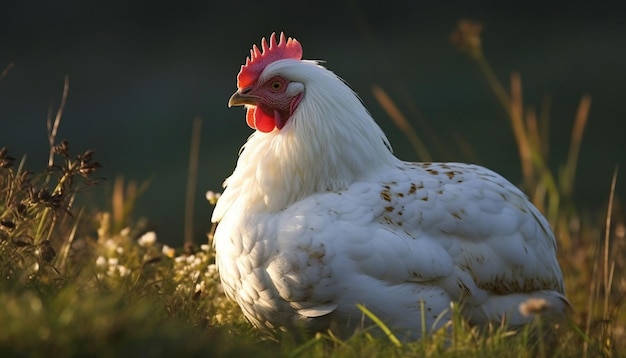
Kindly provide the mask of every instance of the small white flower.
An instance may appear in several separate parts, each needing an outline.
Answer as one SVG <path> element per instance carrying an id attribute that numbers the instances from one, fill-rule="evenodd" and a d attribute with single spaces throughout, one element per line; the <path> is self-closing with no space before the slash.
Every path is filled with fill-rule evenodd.
<path id="1" fill-rule="evenodd" d="M 163 245 L 162 249 L 162 253 L 166 256 L 170 257 L 170 258 L 174 257 L 175 253 L 175 250 L 167 245 Z"/>
<path id="2" fill-rule="evenodd" d="M 108 261 L 109 266 L 117 266 L 119 262 L 119 259 L 117 258 L 109 258 Z"/>
<path id="3" fill-rule="evenodd" d="M 115 251 L 115 250 L 117 247 L 116 243 L 111 239 L 107 239 L 104 245 L 107 251 L 111 252 Z"/>
<path id="4" fill-rule="evenodd" d="M 107 264 L 107 259 L 102 256 L 98 256 L 98 258 L 96 260 L 96 265 L 99 267 L 105 267 Z"/>
<path id="5" fill-rule="evenodd" d="M 217 268 L 216 264 L 210 264 L 207 268 L 207 275 L 211 275 L 215 273 L 217 273 Z"/>
<path id="6" fill-rule="evenodd" d="M 220 197 L 221 195 L 221 193 L 216 193 L 210 190 L 206 192 L 206 198 L 209 202 L 211 205 L 215 205 Z"/>
<path id="7" fill-rule="evenodd" d="M 142 235 L 138 240 L 138 244 L 143 247 L 149 247 L 153 245 L 156 241 L 157 237 L 155 232 L 153 231 L 149 231 Z"/>
<path id="8" fill-rule="evenodd" d="M 546 299 L 542 298 L 535 297 L 531 297 L 519 305 L 519 312 L 524 316 L 529 316 L 533 314 L 539 314 L 545 311 L 550 308 L 550 304 Z"/>
<path id="9" fill-rule="evenodd" d="M 124 266 L 122 265 L 116 267 L 118 271 L 120 276 L 123 277 L 128 275 L 129 273 L 130 275 L 130 270 Z"/>
<path id="10" fill-rule="evenodd" d="M 203 244 L 201 245 L 200 246 L 200 247 L 202 251 L 209 252 L 210 246 L 207 244 Z"/>
<path id="11" fill-rule="evenodd" d="M 202 261 L 201 257 L 196 256 L 196 257 L 193 262 L 192 265 L 195 266 L 199 266 L 202 262 Z"/>
<path id="12" fill-rule="evenodd" d="M 123 247 L 119 246 L 116 248 L 116 252 L 119 254 L 122 254 L 124 251 Z"/>

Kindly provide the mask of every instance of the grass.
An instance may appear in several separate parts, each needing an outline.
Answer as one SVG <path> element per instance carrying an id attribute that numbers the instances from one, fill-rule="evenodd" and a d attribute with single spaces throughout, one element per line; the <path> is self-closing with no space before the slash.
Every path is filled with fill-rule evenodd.
<path id="1" fill-rule="evenodd" d="M 555 230 L 559 243 L 559 255 L 573 312 L 568 322 L 547 323 L 538 318 L 534 323 L 516 332 L 495 324 L 482 330 L 469 326 L 462 318 L 457 306 L 451 306 L 452 318 L 443 329 L 417 342 L 402 343 L 386 327 L 383 320 L 372 317 L 386 334 L 378 337 L 366 330 L 348 339 L 341 339 L 326 331 L 307 337 L 294 332 L 270 334 L 255 330 L 247 323 L 236 305 L 226 299 L 220 288 L 211 246 L 207 243 L 195 245 L 186 234 L 184 247 L 173 248 L 161 243 L 153 232 L 147 231 L 143 222 L 133 220 L 132 209 L 136 198 L 146 187 L 117 177 L 113 190 L 111 212 L 76 206 L 76 199 L 83 192 L 97 185 L 99 165 L 92 150 L 73 155 L 68 141 L 57 141 L 57 132 L 68 95 L 69 83 L 67 78 L 59 108 L 48 117 L 50 152 L 47 170 L 37 174 L 28 171 L 26 158 L 16 159 L 4 147 L 0 151 L 0 301 L 0 356 L 206 356 L 259 356 L 402 357 L 406 356 L 475 357 L 621 356 L 626 348 L 626 319 L 622 310 L 626 280 L 623 274 L 626 263 L 624 223 L 616 216 L 616 168 L 613 183 L 607 183 L 607 211 L 583 215 L 571 204 L 577 161 L 591 102 L 590 96 L 583 96 L 573 125 L 569 155 L 562 167 L 554 171 L 547 166 L 549 121 L 547 108 L 536 112 L 523 105 L 521 79 L 513 73 L 509 92 L 495 76 L 480 46 L 480 24 L 462 21 L 453 36 L 453 42 L 476 62 L 505 111 L 518 147 L 523 176 L 523 187 L 535 204 L 545 212 Z M 404 129 L 419 155 L 429 159 L 430 154 L 417 133 L 381 87 L 375 87 L 375 95 L 397 124 Z M 189 174 L 193 176 L 198 143 L 196 138 L 192 147 Z M 10 65 L 0 74 L 0 81 L 10 71 Z M 363 306 L 364 315 L 372 314 Z M 187 233 L 192 223 L 186 222 Z"/>

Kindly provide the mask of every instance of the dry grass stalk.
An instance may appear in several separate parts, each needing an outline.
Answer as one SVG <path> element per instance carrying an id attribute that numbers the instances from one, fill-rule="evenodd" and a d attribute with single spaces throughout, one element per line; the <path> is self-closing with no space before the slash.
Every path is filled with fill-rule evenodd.
<path id="1" fill-rule="evenodd" d="M 0 73 L 0 81 L 1 81 L 7 76 L 10 71 L 14 66 L 14 64 L 13 63 L 9 63 L 5 69 Z"/>
<path id="2" fill-rule="evenodd" d="M 199 157 L 201 138 L 202 120 L 200 117 L 196 117 L 193 122 L 190 149 L 187 188 L 186 197 L 185 214 L 184 218 L 185 222 L 184 229 L 184 242 L 188 245 L 193 244 L 193 222 L 195 198 Z"/>
<path id="3" fill-rule="evenodd" d="M 420 159 L 420 160 L 428 162 L 432 161 L 432 157 L 421 139 L 415 130 L 393 101 L 380 86 L 373 86 L 372 91 L 377 100 L 393 121 L 395 125 L 399 127 L 407 137 Z"/>

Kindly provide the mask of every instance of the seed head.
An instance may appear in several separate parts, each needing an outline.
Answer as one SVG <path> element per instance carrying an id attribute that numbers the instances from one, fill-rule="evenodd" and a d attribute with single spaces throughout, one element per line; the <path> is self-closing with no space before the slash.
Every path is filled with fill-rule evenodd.
<path id="1" fill-rule="evenodd" d="M 547 300 L 540 298 L 531 297 L 519 305 L 519 309 L 520 313 L 524 316 L 529 316 L 535 314 L 539 314 L 545 311 L 551 307 Z"/>
<path id="2" fill-rule="evenodd" d="M 0 168 L 10 168 L 12 165 L 15 159 L 14 157 L 8 155 L 8 151 L 5 146 L 0 149 Z"/>
<path id="3" fill-rule="evenodd" d="M 482 24 L 471 20 L 464 19 L 464 20 L 459 21 L 457 28 L 453 32 L 450 39 L 453 45 L 457 47 L 461 51 L 465 52 L 475 59 L 482 56 L 481 37 L 480 37 L 482 30 Z"/>

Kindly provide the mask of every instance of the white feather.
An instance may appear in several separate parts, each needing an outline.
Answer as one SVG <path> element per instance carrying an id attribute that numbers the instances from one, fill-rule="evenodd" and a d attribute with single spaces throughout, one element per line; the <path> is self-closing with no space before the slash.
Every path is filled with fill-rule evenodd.
<path id="1" fill-rule="evenodd" d="M 362 303 L 390 326 L 417 338 L 421 332 L 420 301 L 425 303 L 427 329 L 436 328 L 446 321 L 437 318 L 448 310 L 451 301 L 461 302 L 466 316 L 472 323 L 480 324 L 506 317 L 513 324 L 521 324 L 531 319 L 518 313 L 518 305 L 530 297 L 546 298 L 553 313 L 563 313 L 567 308 L 561 272 L 555 257 L 556 242 L 546 221 L 519 190 L 496 173 L 475 165 L 455 163 L 405 163 L 394 157 L 386 137 L 350 88 L 334 74 L 314 61 L 279 60 L 267 66 L 259 79 L 280 75 L 289 79 L 296 90 L 304 89 L 304 97 L 284 128 L 268 133 L 254 132 L 244 146 L 234 172 L 225 182 L 226 188 L 215 208 L 212 221 L 219 222 L 215 236 L 218 267 L 226 294 L 237 301 L 250 321 L 259 327 L 288 328 L 298 324 L 314 330 L 330 328 L 349 333 L 364 322 L 356 303 Z"/>

